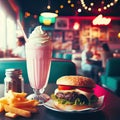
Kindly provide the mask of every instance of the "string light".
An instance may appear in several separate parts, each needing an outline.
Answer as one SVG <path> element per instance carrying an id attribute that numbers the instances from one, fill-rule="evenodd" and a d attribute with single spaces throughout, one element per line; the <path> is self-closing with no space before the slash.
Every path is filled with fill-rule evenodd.
<path id="1" fill-rule="evenodd" d="M 24 14 L 25 18 L 26 18 L 30 16 L 31 14 L 29 12 L 25 12 L 25 16 Z"/>
<path id="2" fill-rule="evenodd" d="M 65 7 L 62 5 L 60 5 L 60 8 L 63 9 Z"/>
<path id="3" fill-rule="evenodd" d="M 47 9 L 51 9 L 51 6 L 49 5 L 48 4 Z"/>
<path id="4" fill-rule="evenodd" d="M 98 11 L 101 12 L 102 11 L 101 8 L 98 8 Z"/>
<path id="5" fill-rule="evenodd" d="M 71 2 L 71 0 L 66 1 L 68 2 L 69 5 Z"/>
<path id="6" fill-rule="evenodd" d="M 94 6 L 94 5 L 93 1 L 91 4 L 90 2 L 90 6 Z"/>
<path id="7" fill-rule="evenodd" d="M 79 7 L 78 12 L 80 13 L 82 11 Z"/>
<path id="8" fill-rule="evenodd" d="M 93 10 L 89 7 L 88 10 L 89 11 Z"/>
<path id="9" fill-rule="evenodd" d="M 119 0 L 113 0 L 113 2 L 108 2 L 110 3 L 105 4 L 104 0 L 101 1 L 101 6 L 103 7 L 99 7 L 99 5 L 97 9 L 99 13 L 100 12 L 103 10 L 106 10 L 111 7 L 115 5 L 118 1 Z M 85 2 L 85 0 L 80 0 L 81 4 L 84 9 L 88 11 L 91 11 L 96 8 L 93 8 L 95 4 L 96 3 L 90 2 L 88 6 Z"/>
<path id="10" fill-rule="evenodd" d="M 59 10 L 55 10 L 55 13 L 58 14 L 59 12 Z"/>
<path id="11" fill-rule="evenodd" d="M 74 7 L 74 4 L 71 4 L 71 7 Z"/>
<path id="12" fill-rule="evenodd" d="M 48 2 L 47 9 L 50 10 L 51 8 L 51 4 L 50 0 L 48 0 Z"/>
<path id="13" fill-rule="evenodd" d="M 76 4 L 73 3 L 72 0 L 67 0 L 67 4 L 72 8 L 76 10 L 75 13 L 76 14 L 77 12 L 77 15 L 83 11 L 83 9 L 89 11 L 89 12 L 94 11 L 101 13 L 106 10 L 115 5 L 118 1 L 119 0 L 112 0 L 108 1 L 104 0 L 101 0 L 100 5 L 97 5 L 97 1 L 96 3 L 95 0 L 93 1 L 88 2 L 90 3 L 86 2 L 88 0 L 78 0 Z M 59 12 L 60 14 L 60 11 L 65 9 L 66 5 L 65 7 L 62 3 L 61 5 L 60 3 L 59 8 L 55 9 L 54 12 L 58 14 Z M 33 13 L 27 12 L 26 11 L 24 17 L 26 18 L 30 16 L 34 16 L 33 17 L 34 18 L 36 19 L 39 15 L 37 15 L 35 16 L 31 14 Z M 48 2 L 47 7 L 46 5 L 47 10 L 51 10 L 52 6 L 51 5 L 51 0 L 48 0 Z M 79 7 L 81 3 L 82 7 L 84 8 L 82 9 Z M 96 7 L 97 6 L 97 9 Z"/>

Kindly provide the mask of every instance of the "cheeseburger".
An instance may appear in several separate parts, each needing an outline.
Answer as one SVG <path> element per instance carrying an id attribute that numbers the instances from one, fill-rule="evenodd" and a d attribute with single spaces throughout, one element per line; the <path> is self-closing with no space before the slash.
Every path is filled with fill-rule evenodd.
<path id="1" fill-rule="evenodd" d="M 78 110 L 86 108 L 92 107 L 97 103 L 98 99 L 96 95 L 94 95 L 94 92 L 93 88 L 95 87 L 95 82 L 91 79 L 87 77 L 79 76 L 63 76 L 59 78 L 56 82 L 56 83 L 58 86 L 59 87 L 55 90 L 54 94 L 51 95 L 52 100 L 53 98 L 54 104 L 58 109 L 65 110 Z"/>

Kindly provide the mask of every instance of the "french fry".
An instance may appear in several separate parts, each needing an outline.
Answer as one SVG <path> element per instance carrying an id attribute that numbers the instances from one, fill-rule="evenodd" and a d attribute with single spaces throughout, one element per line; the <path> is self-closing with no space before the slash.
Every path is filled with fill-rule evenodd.
<path id="1" fill-rule="evenodd" d="M 6 97 L 2 97 L 1 99 L 0 97 L 0 103 L 7 104 L 8 104 L 8 99 L 7 101 Z"/>
<path id="2" fill-rule="evenodd" d="M 30 111 L 32 113 L 37 113 L 38 111 L 38 110 L 35 106 L 34 108 L 32 107 L 28 107 L 26 108 L 21 108 L 24 110 Z"/>
<path id="3" fill-rule="evenodd" d="M 10 100 L 9 101 L 8 100 L 9 104 L 19 101 L 25 101 L 27 99 L 25 98 L 27 94 L 22 92 L 23 93 L 12 92 L 14 91 L 9 90 L 7 94 L 6 93 L 6 98 Z"/>
<path id="4" fill-rule="evenodd" d="M 4 105 L 4 108 L 6 112 L 9 112 L 14 113 L 21 116 L 26 117 L 30 117 L 31 116 L 31 112 L 26 110 L 21 109 L 14 107 L 13 107 L 9 105 Z"/>
<path id="5" fill-rule="evenodd" d="M 13 93 L 15 97 L 24 98 L 26 97 L 27 93 L 21 92 L 23 93 L 14 92 Z"/>
<path id="6" fill-rule="evenodd" d="M 5 113 L 5 115 L 6 117 L 15 118 L 18 116 L 17 114 L 9 112 Z"/>
<path id="7" fill-rule="evenodd" d="M 4 106 L 1 102 L 0 105 L 0 112 L 4 111 Z"/>
<path id="8" fill-rule="evenodd" d="M 27 94 L 28 93 L 22 92 L 23 93 L 14 92 L 11 90 L 9 90 L 7 94 L 9 96 L 13 95 L 15 97 L 25 98 Z"/>
<path id="9" fill-rule="evenodd" d="M 32 100 L 28 100 L 26 101 L 25 101 L 21 102 L 23 101 L 19 102 L 14 102 L 10 105 L 16 107 L 22 107 L 20 108 L 25 107 L 34 107 L 38 105 L 38 101 Z"/>
<path id="10" fill-rule="evenodd" d="M 38 110 L 36 106 L 40 103 L 36 100 L 30 100 L 26 99 L 26 97 L 27 93 L 20 93 L 14 92 L 10 90 L 10 92 L 9 90 L 5 97 L 0 98 L 0 112 L 5 111 L 5 113 L 6 111 L 5 116 L 9 117 L 14 118 L 19 115 L 20 116 L 26 117 L 30 117 L 31 115 L 31 113 L 36 113 Z"/>

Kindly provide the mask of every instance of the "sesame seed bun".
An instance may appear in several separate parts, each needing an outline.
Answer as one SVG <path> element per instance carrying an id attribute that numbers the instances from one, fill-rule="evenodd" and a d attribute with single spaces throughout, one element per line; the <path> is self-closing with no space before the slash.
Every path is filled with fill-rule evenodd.
<path id="1" fill-rule="evenodd" d="M 59 78 L 58 78 L 56 82 L 57 85 L 62 85 L 75 86 L 83 87 L 94 88 L 95 87 L 95 83 L 94 80 L 93 80 L 90 78 L 82 76 L 63 76 Z"/>

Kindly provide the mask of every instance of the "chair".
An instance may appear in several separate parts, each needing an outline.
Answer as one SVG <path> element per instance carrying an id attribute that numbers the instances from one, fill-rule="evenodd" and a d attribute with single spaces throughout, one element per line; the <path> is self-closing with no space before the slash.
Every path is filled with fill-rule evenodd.
<path id="1" fill-rule="evenodd" d="M 108 60 L 106 64 L 106 67 L 104 73 L 100 76 L 101 82 L 101 84 L 114 92 L 118 94 L 120 94 L 119 91 L 120 93 L 120 58 L 112 58 L 108 59 Z"/>
<path id="2" fill-rule="evenodd" d="M 50 72 L 49 81 L 48 81 L 49 83 L 56 82 L 56 80 L 60 77 L 64 75 L 76 75 L 76 67 L 74 63 L 68 60 L 54 59 L 52 59 Z M 5 60 L 0 60 L 0 83 L 4 83 L 5 73 L 5 69 L 12 68 L 18 68 L 22 70 L 22 75 L 24 79 L 24 83 L 29 83 L 28 75 L 27 73 L 26 62 L 25 58 L 24 60 L 16 59 L 7 59 Z"/>

